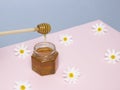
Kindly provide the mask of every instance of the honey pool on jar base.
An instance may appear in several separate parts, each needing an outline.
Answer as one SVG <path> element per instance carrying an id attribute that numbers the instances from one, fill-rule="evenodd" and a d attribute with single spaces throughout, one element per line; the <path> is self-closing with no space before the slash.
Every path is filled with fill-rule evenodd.
<path id="1" fill-rule="evenodd" d="M 54 74 L 56 72 L 58 65 L 58 57 L 57 59 L 58 55 L 58 52 L 56 50 L 55 45 L 49 42 L 39 42 L 41 43 L 37 43 L 34 47 L 34 50 L 32 56 L 31 55 L 32 63 L 32 70 L 36 72 L 41 75 L 45 75 Z"/>

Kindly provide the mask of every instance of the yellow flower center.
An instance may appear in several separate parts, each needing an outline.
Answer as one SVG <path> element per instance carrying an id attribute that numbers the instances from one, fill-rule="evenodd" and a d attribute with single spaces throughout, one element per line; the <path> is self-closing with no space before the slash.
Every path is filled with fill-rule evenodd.
<path id="1" fill-rule="evenodd" d="M 20 54 L 24 54 L 24 50 L 22 48 L 20 51 Z"/>
<path id="2" fill-rule="evenodd" d="M 98 32 L 102 31 L 102 28 L 100 27 L 98 27 L 97 31 L 98 29 Z"/>
<path id="3" fill-rule="evenodd" d="M 74 77 L 74 74 L 73 73 L 69 73 L 69 77 L 72 78 Z"/>
<path id="4" fill-rule="evenodd" d="M 111 55 L 111 59 L 114 60 L 115 60 L 116 56 L 115 55 Z"/>
<path id="5" fill-rule="evenodd" d="M 69 39 L 66 37 L 64 37 L 63 40 L 66 41 Z"/>
<path id="6" fill-rule="evenodd" d="M 20 90 L 26 90 L 26 86 L 25 85 L 21 85 L 20 88 Z"/>

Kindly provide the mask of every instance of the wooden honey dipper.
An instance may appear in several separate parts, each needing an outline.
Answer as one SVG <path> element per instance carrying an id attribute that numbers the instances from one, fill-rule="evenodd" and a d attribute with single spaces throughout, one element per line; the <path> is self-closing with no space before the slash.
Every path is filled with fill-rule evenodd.
<path id="1" fill-rule="evenodd" d="M 0 36 L 14 34 L 22 33 L 29 32 L 33 32 L 37 31 L 39 33 L 43 34 L 45 38 L 46 34 L 47 34 L 51 31 L 51 27 L 50 24 L 46 23 L 42 23 L 38 25 L 36 26 L 38 27 L 32 28 L 22 29 L 18 30 L 14 30 L 10 31 L 0 32 Z"/>
<path id="2" fill-rule="evenodd" d="M 46 34 L 47 34 L 51 31 L 51 27 L 50 24 L 44 23 L 37 25 L 37 29 L 36 27 L 38 33 L 40 33 L 44 35 L 44 41 L 46 41 Z"/>

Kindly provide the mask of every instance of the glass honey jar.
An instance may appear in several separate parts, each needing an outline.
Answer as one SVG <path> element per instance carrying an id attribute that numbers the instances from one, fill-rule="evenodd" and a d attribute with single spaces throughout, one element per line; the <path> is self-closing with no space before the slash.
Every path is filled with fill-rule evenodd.
<path id="1" fill-rule="evenodd" d="M 50 42 L 39 42 L 41 43 L 37 43 L 34 47 L 34 50 L 32 56 L 31 55 L 32 63 L 32 70 L 36 72 L 41 75 L 45 75 L 54 74 L 55 73 L 58 66 L 58 51 L 57 53 L 56 48 L 54 44 Z"/>

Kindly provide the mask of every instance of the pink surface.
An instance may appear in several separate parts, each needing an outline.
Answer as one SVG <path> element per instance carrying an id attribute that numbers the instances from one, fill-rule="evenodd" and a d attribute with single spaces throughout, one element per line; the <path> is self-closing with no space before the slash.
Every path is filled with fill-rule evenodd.
<path id="1" fill-rule="evenodd" d="M 108 62 L 104 60 L 105 56 L 105 53 L 107 49 L 111 49 L 120 50 L 120 33 L 104 23 L 105 24 L 108 31 L 105 35 L 98 36 L 94 34 L 91 30 L 92 30 L 92 26 L 103 21 L 98 20 L 96 21 L 92 22 L 82 25 L 68 29 L 55 33 L 49 34 L 48 37 L 48 41 L 54 43 L 56 46 L 57 50 L 59 53 L 59 66 L 57 71 L 56 74 L 52 75 L 45 76 L 41 76 L 34 72 L 31 68 L 31 56 L 33 48 L 34 45 L 38 42 L 39 42 L 43 41 L 43 37 L 37 38 L 29 41 L 23 42 L 24 44 L 28 46 L 28 48 L 31 52 L 31 54 L 25 58 L 23 59 L 18 57 L 14 55 L 14 50 L 17 44 L 18 45 L 22 43 L 20 43 L 6 47 L 0 49 L 0 90 L 13 90 L 15 81 L 21 81 L 19 80 L 25 81 L 29 81 L 31 85 L 31 89 L 34 90 L 120 90 L 120 62 L 116 63 L 117 64 L 108 63 Z M 69 66 L 78 67 L 81 74 L 76 84 L 69 84 L 64 81 L 63 75 L 63 71 Z M 59 36 L 59 35 L 63 34 L 68 34 L 72 36 L 73 42 L 73 43 L 67 46 L 64 45 L 60 43 Z"/>

